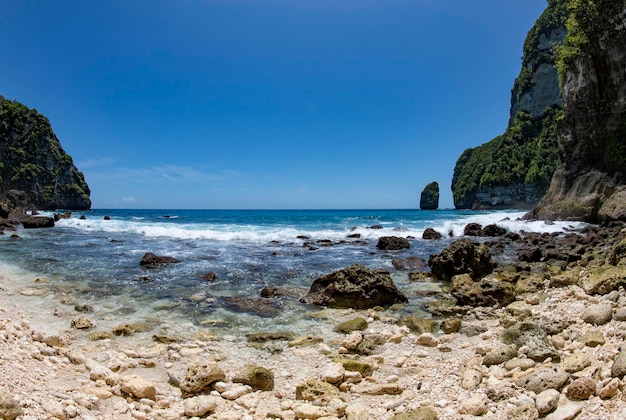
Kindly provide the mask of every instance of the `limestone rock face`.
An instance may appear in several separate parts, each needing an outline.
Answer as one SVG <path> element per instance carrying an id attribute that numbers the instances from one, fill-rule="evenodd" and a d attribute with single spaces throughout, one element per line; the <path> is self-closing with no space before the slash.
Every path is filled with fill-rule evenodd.
<path id="1" fill-rule="evenodd" d="M 507 129 L 503 134 L 480 146 L 466 149 L 457 160 L 452 179 L 452 189 L 455 207 L 473 209 L 496 209 L 509 208 L 530 209 L 538 203 L 546 191 L 553 173 L 559 164 L 556 127 L 562 108 L 558 74 L 555 65 L 555 47 L 561 44 L 566 36 L 567 1 L 550 1 L 546 9 L 529 32 L 524 44 L 522 67 L 511 92 L 510 118 Z"/>
<path id="2" fill-rule="evenodd" d="M 548 192 L 537 207 L 529 216 L 545 219 L 575 219 L 593 222 L 605 220 L 626 220 L 626 17 L 626 5 L 623 1 L 603 0 L 594 3 L 592 14 L 597 14 L 591 22 L 583 21 L 581 29 L 587 40 L 569 60 L 564 61 L 565 70 L 563 75 L 562 86 L 565 115 L 559 126 L 559 149 L 563 163 L 554 174 Z M 578 11 L 574 10 L 571 16 L 576 19 Z"/>
<path id="3" fill-rule="evenodd" d="M 359 264 L 355 264 L 347 268 L 329 274 L 314 281 L 307 295 L 300 299 L 302 302 L 317 305 L 322 305 L 335 308 L 348 308 L 363 309 L 378 306 L 387 306 L 397 303 L 408 303 L 407 297 L 396 287 L 388 273 L 374 272 Z"/>
<path id="4" fill-rule="evenodd" d="M 420 209 L 425 210 L 436 210 L 439 205 L 439 186 L 437 182 L 432 182 L 425 187 L 421 194 L 420 203 Z"/>
<path id="5" fill-rule="evenodd" d="M 16 101 L 11 101 L 0 96 L 0 166 L 0 194 L 5 194 L 12 190 L 20 190 L 25 192 L 27 197 L 27 206 L 45 210 L 53 210 L 58 208 L 83 210 L 91 208 L 90 191 L 82 173 L 78 171 L 71 158 L 62 148 L 46 117 Z"/>

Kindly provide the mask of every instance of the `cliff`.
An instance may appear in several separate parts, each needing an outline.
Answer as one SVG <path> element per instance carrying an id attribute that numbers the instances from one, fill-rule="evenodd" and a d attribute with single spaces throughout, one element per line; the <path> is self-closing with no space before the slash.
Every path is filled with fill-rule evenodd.
<path id="1" fill-rule="evenodd" d="M 558 65 L 561 78 L 564 106 L 564 116 L 559 125 L 559 149 L 563 163 L 554 174 L 548 192 L 530 216 L 545 219 L 574 219 L 596 222 L 607 220 L 626 220 L 626 0 L 572 0 L 567 25 L 568 33 L 564 46 L 560 49 Z"/>
<path id="2" fill-rule="evenodd" d="M 26 206 L 44 210 L 63 209 L 89 209 L 91 205 L 89 188 L 82 173 L 74 166 L 72 159 L 62 148 L 46 117 L 16 101 L 10 101 L 0 95 L 0 195 L 17 196 L 21 195 L 9 192 L 24 191 Z"/>
<path id="3" fill-rule="evenodd" d="M 556 122 L 561 116 L 562 103 L 556 67 L 556 49 L 563 41 L 566 34 L 567 0 L 549 0 L 547 8 L 529 32 L 525 41 L 521 70 L 512 88 L 509 125 L 502 135 L 478 147 L 466 149 L 458 159 L 453 173 L 452 188 L 455 208 L 491 209 L 498 208 L 530 208 L 537 204 L 546 191 L 553 173 L 560 163 L 556 135 Z"/>

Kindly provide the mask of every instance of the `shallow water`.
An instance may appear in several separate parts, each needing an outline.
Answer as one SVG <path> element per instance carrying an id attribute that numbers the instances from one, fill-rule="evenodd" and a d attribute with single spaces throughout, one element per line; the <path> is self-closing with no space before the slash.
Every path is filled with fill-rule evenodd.
<path id="1" fill-rule="evenodd" d="M 373 269 L 382 268 L 390 270 L 393 281 L 411 300 L 402 312 L 424 315 L 423 306 L 429 298 L 425 291 L 437 290 L 439 285 L 433 282 L 410 282 L 406 273 L 393 268 L 391 259 L 415 256 L 427 259 L 461 235 L 466 224 L 473 221 L 484 225 L 496 223 L 512 231 L 554 232 L 577 226 L 571 223 L 524 222 L 517 220 L 523 212 L 422 211 L 417 210 L 269 211 L 131 210 L 95 210 L 74 213 L 70 219 L 60 220 L 53 229 L 19 230 L 20 240 L 6 235 L 0 237 L 0 263 L 14 267 L 12 274 L 19 284 L 14 284 L 16 298 L 27 300 L 32 307 L 58 305 L 62 296 L 71 297 L 76 303 L 91 305 L 95 311 L 91 316 L 100 326 L 125 322 L 148 321 L 179 332 L 197 326 L 212 328 L 217 332 L 237 335 L 253 331 L 300 330 L 315 330 L 318 321 L 306 314 L 319 309 L 298 302 L 297 297 L 305 294 L 315 278 L 356 263 L 361 263 Z M 238 299 L 257 299 L 265 286 L 283 287 L 293 291 L 293 296 L 269 300 L 261 313 L 237 309 L 232 303 Z M 395 252 L 378 251 L 375 246 L 381 236 L 408 236 L 411 249 Z M 181 263 L 153 270 L 144 269 L 138 264 L 146 252 L 178 258 Z M 444 235 L 442 240 L 426 241 L 420 238 L 426 227 L 432 227 Z M 23 296 L 18 293 L 19 288 L 45 289 L 45 296 Z M 217 274 L 213 283 L 201 279 L 207 271 Z M 330 241 L 331 247 L 317 241 Z M 43 279 L 41 283 L 34 283 L 35 278 Z M 71 304 L 64 309 L 72 313 Z"/>

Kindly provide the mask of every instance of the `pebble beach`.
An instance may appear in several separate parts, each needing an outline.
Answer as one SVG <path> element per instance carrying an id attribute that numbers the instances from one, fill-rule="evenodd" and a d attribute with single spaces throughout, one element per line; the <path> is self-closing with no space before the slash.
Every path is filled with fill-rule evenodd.
<path id="1" fill-rule="evenodd" d="M 623 346 L 626 329 L 626 261 L 620 259 L 625 232 L 615 226 L 607 233 L 599 228 L 579 236 L 604 235 L 605 239 L 585 248 L 582 258 L 570 263 L 547 261 L 501 264 L 495 270 L 501 281 L 512 281 L 509 273 L 522 269 L 525 274 L 513 276 L 518 282 L 532 277 L 534 284 L 505 306 L 443 308 L 432 319 L 410 322 L 394 314 L 397 307 L 360 310 L 319 308 L 308 315 L 322 321 L 314 331 L 279 331 L 241 336 L 214 333 L 209 326 L 180 325 L 177 335 L 165 330 L 126 324 L 121 319 L 109 319 L 107 325 L 90 325 L 90 311 L 80 312 L 78 302 L 47 291 L 45 279 L 34 278 L 27 284 L 22 273 L 16 282 L 16 267 L 0 266 L 0 382 L 0 412 L 5 419 L 196 419 L 475 419 L 626 419 L 626 397 L 623 393 L 626 353 Z M 440 294 L 447 295 L 446 285 L 442 283 Z"/>

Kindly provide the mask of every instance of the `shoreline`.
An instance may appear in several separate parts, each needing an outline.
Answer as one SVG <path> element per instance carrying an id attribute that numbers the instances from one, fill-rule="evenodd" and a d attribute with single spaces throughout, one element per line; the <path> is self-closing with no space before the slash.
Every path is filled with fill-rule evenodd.
<path id="1" fill-rule="evenodd" d="M 623 379 L 613 377 L 612 370 L 626 334 L 626 295 L 623 286 L 603 295 L 589 295 L 578 283 L 589 271 L 605 265 L 589 257 L 586 267 L 572 263 L 557 276 L 546 274 L 547 288 L 517 296 L 516 302 L 504 308 L 472 307 L 463 314 L 461 331 L 448 334 L 412 331 L 389 311 L 361 310 L 332 310 L 319 308 L 318 316 L 326 317 L 317 331 L 295 331 L 293 336 L 253 343 L 231 335 L 217 336 L 198 327 L 195 336 L 183 340 L 149 331 L 91 341 L 87 332 L 71 327 L 71 318 L 90 318 L 69 310 L 54 312 L 63 306 L 54 295 L 40 296 L 34 279 L 22 285 L 14 275 L 30 275 L 1 263 L 0 324 L 0 345 L 3 401 L 13 401 L 22 411 L 21 419 L 62 418 L 107 419 L 161 419 L 190 418 L 233 419 L 297 418 L 326 419 L 398 419 L 519 418 L 538 418 L 546 404 L 556 405 L 554 412 L 545 412 L 550 419 L 571 418 L 572 412 L 579 419 L 617 419 L 626 417 L 626 403 L 622 397 Z M 512 348 L 499 340 L 501 333 L 519 321 L 549 325 L 564 321 L 563 329 L 547 336 L 548 343 L 557 351 L 560 362 L 547 358 L 539 362 L 529 359 L 529 344 L 517 346 L 509 359 L 493 364 L 484 361 Z M 190 368 L 204 366 L 222 370 L 220 380 L 208 389 L 184 396 L 181 388 Z M 257 390 L 241 383 L 242 372 L 249 363 L 268 369 L 273 375 L 273 390 Z M 545 371 L 559 372 L 566 372 L 565 382 L 538 393 L 523 386 L 523 380 Z M 582 400 L 571 399 L 570 387 L 584 377 L 594 381 L 593 394 Z M 344 333 L 333 332 L 338 323 L 360 317 L 367 321 L 367 329 Z M 339 358 L 350 358 L 367 364 L 374 372 L 357 373 L 334 361 Z M 610 321 L 594 324 L 585 315 L 590 308 L 609 309 Z M 579 340 L 590 332 L 601 333 L 605 344 L 588 345 Z M 371 340 L 370 354 L 355 355 L 355 343 Z M 571 284 L 559 284 L 566 277 L 574 279 Z M 594 251 L 587 247 L 585 256 Z M 36 313 L 47 307 L 42 316 Z M 618 264 L 616 270 L 626 269 Z"/>

